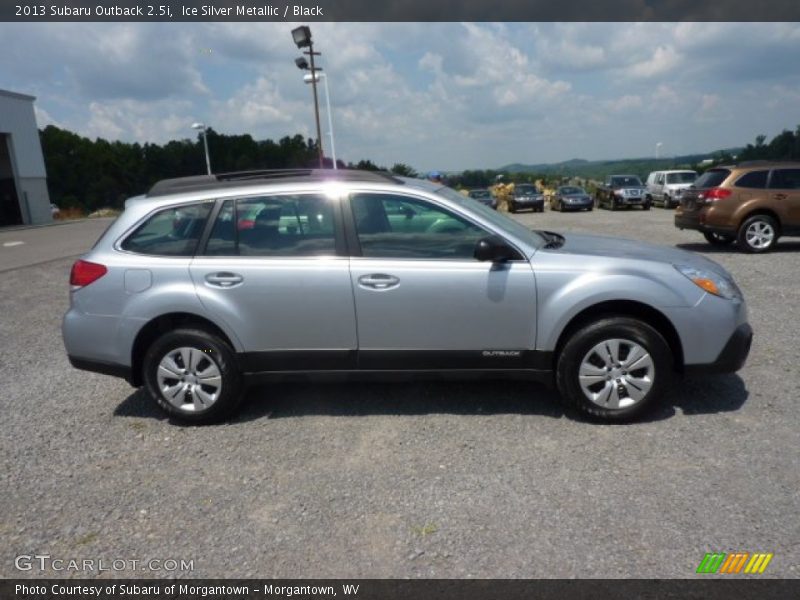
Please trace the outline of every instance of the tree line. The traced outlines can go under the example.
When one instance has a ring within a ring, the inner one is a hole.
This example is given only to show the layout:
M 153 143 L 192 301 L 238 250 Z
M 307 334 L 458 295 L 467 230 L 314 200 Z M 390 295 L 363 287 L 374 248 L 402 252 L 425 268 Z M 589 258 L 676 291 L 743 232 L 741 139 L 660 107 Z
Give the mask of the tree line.
M 120 208 L 127 197 L 144 193 L 157 181 L 168 178 L 204 174 L 206 170 L 202 137 L 170 141 L 163 145 L 147 143 L 143 144 L 87 138 L 67 130 L 50 125 L 39 132 L 48 175 L 48 183 L 51 200 L 62 208 L 74 208 L 89 212 L 105 207 Z M 218 173 L 264 169 L 299 168 L 313 168 L 319 166 L 316 142 L 299 134 L 274 140 L 256 140 L 250 135 L 224 135 L 209 129 L 207 133 L 213 171 Z M 479 188 L 499 183 L 540 181 L 546 184 L 554 184 L 571 176 L 591 177 L 590 173 L 541 172 L 536 173 L 486 169 L 466 171 L 445 175 L 446 183 L 454 187 Z M 734 157 L 727 153 L 716 153 L 713 163 L 753 160 L 800 160 L 800 125 L 795 132 L 785 130 L 767 143 L 765 135 L 758 135 L 754 144 L 749 144 Z M 354 163 L 339 161 L 337 167 L 370 170 L 388 170 L 399 175 L 417 177 L 422 175 L 404 163 L 395 163 L 390 169 L 364 159 Z M 697 164 L 693 167 L 702 171 L 709 164 Z M 332 166 L 330 159 L 325 159 L 327 168 Z
M 153 184 L 162 179 L 206 174 L 205 152 L 202 137 L 170 141 L 163 145 L 148 143 L 143 144 L 87 138 L 70 131 L 51 125 L 40 131 L 40 139 L 47 171 L 50 199 L 61 208 L 90 212 L 102 208 L 121 208 L 126 198 L 145 193 Z M 276 141 L 269 139 L 257 141 L 250 135 L 223 135 L 209 128 L 207 134 L 213 172 L 219 173 L 265 169 L 314 168 L 320 166 L 316 142 L 301 135 L 286 136 Z M 349 163 L 338 160 L 337 167 L 374 170 L 386 170 L 367 160 Z M 401 175 L 417 176 L 408 165 L 398 164 L 392 168 Z M 333 167 L 331 159 L 326 158 L 324 163 L 327 168 Z

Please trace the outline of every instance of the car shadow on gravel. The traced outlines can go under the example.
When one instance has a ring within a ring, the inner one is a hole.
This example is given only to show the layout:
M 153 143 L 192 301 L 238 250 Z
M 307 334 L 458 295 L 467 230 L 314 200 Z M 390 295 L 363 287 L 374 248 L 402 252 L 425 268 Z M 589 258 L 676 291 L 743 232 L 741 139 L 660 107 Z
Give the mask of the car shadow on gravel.
M 516 381 L 489 381 L 455 382 L 430 381 L 426 382 L 410 382 L 284 383 L 254 387 L 248 393 L 241 412 L 234 420 L 241 421 L 263 418 L 281 418 L 316 415 L 349 417 L 353 416 L 392 415 L 404 416 L 434 414 L 475 415 L 526 414 L 559 418 L 564 417 L 564 410 L 555 393 L 540 384 Z
M 749 393 L 742 378 L 737 374 L 717 374 L 715 375 L 688 375 L 676 378 L 671 389 L 666 396 L 667 404 L 682 411 L 684 415 L 703 415 L 738 411 L 747 400 Z
M 676 247 L 686 250 L 706 254 L 745 254 L 739 250 L 736 243 L 722 246 L 716 246 L 706 243 L 698 242 L 696 243 L 682 243 L 676 244 Z M 800 251 L 800 242 L 794 241 L 779 241 L 776 245 L 770 252 L 770 254 L 777 253 L 792 252 L 796 252 Z
M 240 410 L 231 422 L 245 422 L 267 418 L 287 418 L 307 416 L 334 416 L 349 417 L 383 415 L 407 416 L 432 414 L 477 415 L 512 414 L 542 416 L 558 419 L 565 417 L 577 421 L 589 421 L 575 410 L 564 406 L 556 392 L 539 383 L 509 380 L 481 381 L 468 382 L 326 382 L 278 383 L 252 387 L 246 394 Z M 741 408 L 748 396 L 743 380 L 737 375 L 676 377 L 662 404 L 636 422 L 648 423 L 672 418 L 679 409 L 685 415 L 700 415 L 735 411 Z M 165 421 L 169 419 L 141 389 L 129 395 L 114 411 L 114 416 L 148 418 Z M 170 419 L 176 426 L 183 423 Z
M 507 380 L 501 381 L 445 382 L 441 381 L 411 382 L 285 382 L 254 386 L 248 390 L 238 413 L 233 417 L 232 422 L 242 422 L 267 418 L 281 418 L 317 415 L 338 416 L 449 414 L 476 415 L 511 414 L 528 414 L 560 418 L 564 416 L 564 409 L 557 395 L 542 384 Z M 168 419 L 143 389 L 139 389 L 123 400 L 114 411 L 115 416 L 161 419 Z

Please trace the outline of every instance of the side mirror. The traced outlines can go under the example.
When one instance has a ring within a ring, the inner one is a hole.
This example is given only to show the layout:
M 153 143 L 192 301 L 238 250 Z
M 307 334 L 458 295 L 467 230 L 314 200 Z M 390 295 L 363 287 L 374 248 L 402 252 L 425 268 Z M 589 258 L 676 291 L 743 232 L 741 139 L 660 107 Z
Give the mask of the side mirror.
M 516 257 L 516 251 L 511 247 L 501 238 L 495 234 L 481 239 L 477 242 L 474 253 L 474 258 L 480 261 L 505 262 Z

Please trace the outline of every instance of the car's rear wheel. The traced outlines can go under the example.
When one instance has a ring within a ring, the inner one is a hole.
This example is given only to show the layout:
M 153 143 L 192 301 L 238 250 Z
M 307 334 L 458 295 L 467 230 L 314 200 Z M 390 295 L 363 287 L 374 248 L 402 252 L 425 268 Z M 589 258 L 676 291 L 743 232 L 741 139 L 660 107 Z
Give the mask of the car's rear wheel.
M 215 335 L 200 329 L 177 329 L 158 338 L 147 351 L 143 363 L 145 385 L 152 398 L 170 415 L 184 421 L 196 423 L 209 423 L 219 421 L 230 415 L 239 405 L 242 394 L 241 378 L 234 353 L 228 344 Z
M 671 376 L 673 359 L 669 346 L 661 335 L 649 325 L 636 319 L 624 317 L 608 317 L 587 325 L 577 331 L 568 339 L 559 355 L 556 370 L 557 386 L 564 400 L 585 414 L 608 421 L 617 422 L 627 421 L 639 415 L 654 405 L 667 389 Z
M 715 232 L 704 232 L 703 234 L 707 242 L 713 245 L 717 246 L 721 246 L 728 245 L 734 242 L 736 238 L 732 235 L 728 235 Z
M 779 236 L 777 223 L 770 215 L 758 214 L 746 219 L 739 228 L 738 237 L 739 246 L 748 253 L 761 253 L 766 252 L 772 249 L 776 243 Z

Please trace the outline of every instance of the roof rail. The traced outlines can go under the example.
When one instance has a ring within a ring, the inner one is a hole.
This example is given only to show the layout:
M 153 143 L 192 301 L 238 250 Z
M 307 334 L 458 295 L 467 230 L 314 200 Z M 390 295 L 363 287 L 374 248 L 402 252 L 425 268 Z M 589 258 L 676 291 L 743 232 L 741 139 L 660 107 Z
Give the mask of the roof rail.
M 176 178 L 161 180 L 154 184 L 147 193 L 148 197 L 160 196 L 193 191 L 199 191 L 230 188 L 245 185 L 257 185 L 276 181 L 299 182 L 325 181 L 326 180 L 404 183 L 389 171 L 370 171 L 346 169 L 325 169 L 293 168 L 285 169 L 255 170 Z
M 796 164 L 800 163 L 800 159 L 760 159 L 756 160 L 752 160 L 744 161 L 736 163 L 736 166 L 743 167 L 751 166 L 770 165 L 792 164 Z

